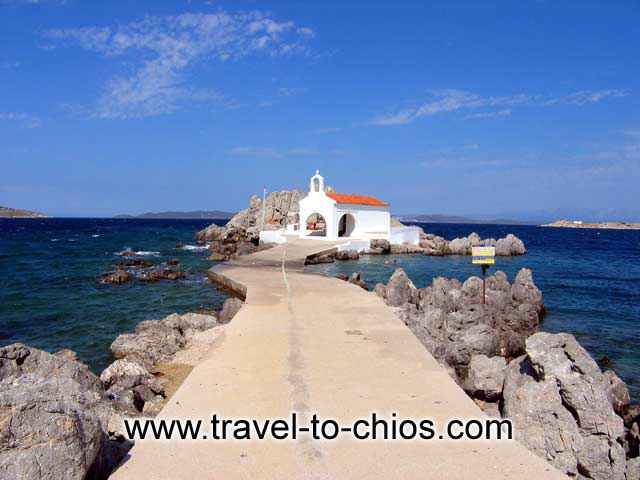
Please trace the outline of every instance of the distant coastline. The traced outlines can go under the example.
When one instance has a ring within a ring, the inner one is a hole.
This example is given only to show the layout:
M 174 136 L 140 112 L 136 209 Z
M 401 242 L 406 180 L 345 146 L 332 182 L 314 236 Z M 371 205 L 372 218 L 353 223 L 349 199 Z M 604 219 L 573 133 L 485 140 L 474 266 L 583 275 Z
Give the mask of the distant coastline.
M 414 215 L 399 215 L 395 216 L 399 221 L 404 222 L 433 223 L 471 224 L 487 224 L 510 225 L 523 225 L 527 223 L 516 220 L 508 219 L 489 219 L 485 220 L 481 219 L 476 219 L 460 216 L 440 214 L 416 214 Z
M 31 211 L 0 206 L 0 218 L 47 218 L 47 215 L 43 214 L 39 212 Z
M 547 224 L 540 225 L 542 227 L 569 228 L 601 229 L 623 229 L 640 230 L 640 223 L 622 222 L 617 221 L 609 222 L 596 222 L 592 223 L 579 221 L 560 220 Z
M 126 214 L 115 215 L 113 218 L 122 219 L 207 219 L 220 220 L 229 219 L 235 214 L 231 212 L 214 210 L 212 211 L 174 211 L 152 212 L 148 212 L 136 215 Z

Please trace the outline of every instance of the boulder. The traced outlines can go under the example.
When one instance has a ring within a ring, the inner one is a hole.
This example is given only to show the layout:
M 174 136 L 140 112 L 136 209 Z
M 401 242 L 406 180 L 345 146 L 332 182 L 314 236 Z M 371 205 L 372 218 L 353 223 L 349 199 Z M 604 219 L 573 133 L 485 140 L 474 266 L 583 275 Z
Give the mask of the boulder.
M 490 358 L 485 355 L 472 355 L 468 368 L 467 377 L 464 384 L 466 392 L 472 397 L 491 402 L 495 402 L 501 398 L 505 374 L 506 362 L 504 358 L 496 356 Z
M 448 251 L 453 255 L 469 255 L 471 252 L 471 243 L 468 238 L 464 237 L 460 238 L 456 238 L 450 241 L 448 245 Z
M 139 364 L 125 359 L 118 359 L 111 364 L 101 373 L 100 378 L 104 388 L 108 390 L 113 387 L 121 390 L 130 389 L 136 386 L 144 383 L 152 378 L 148 370 Z
M 603 375 L 607 383 L 607 395 L 615 412 L 621 416 L 625 415 L 630 405 L 630 395 L 629 390 L 625 383 L 617 376 L 613 370 L 606 370 Z
M 358 260 L 359 258 L 359 253 L 355 250 L 344 250 L 342 251 L 338 251 L 335 255 L 335 259 L 338 260 L 344 261 L 351 260 Z
M 386 296 L 387 294 L 385 285 L 381 283 L 377 283 L 374 288 L 374 293 L 380 297 L 381 298 L 386 300 Z
M 524 243 L 519 238 L 512 234 L 508 234 L 505 238 L 498 239 L 495 244 L 496 254 L 498 256 L 506 256 L 523 255 L 527 252 Z
M 134 278 L 132 274 L 122 269 L 119 269 L 114 272 L 108 273 L 102 276 L 99 283 L 108 284 L 113 284 L 120 285 L 128 282 Z
M 584 443 L 575 420 L 571 414 L 563 405 L 559 391 L 553 380 L 538 381 L 526 355 L 510 362 L 506 369 L 504 382 L 502 416 L 512 420 L 516 439 L 538 456 L 548 461 L 561 471 L 575 477 L 578 472 L 577 454 L 584 448 Z
M 89 371 L 86 366 L 64 355 L 52 355 L 46 352 L 20 344 L 14 344 L 0 348 L 0 478 L 67 479 L 106 478 L 109 472 L 121 459 L 132 445 L 128 442 L 122 442 L 117 446 L 108 433 L 108 426 L 113 410 L 106 398 L 99 379 Z
M 514 301 L 520 303 L 528 303 L 536 307 L 536 308 L 540 314 L 544 311 L 542 294 L 533 281 L 532 272 L 530 269 L 522 268 L 518 273 L 511 288 L 511 294 Z
M 417 254 L 424 253 L 424 249 L 418 245 L 409 244 L 408 242 L 403 244 L 391 244 L 389 252 L 391 254 Z
M 391 250 L 391 246 L 389 241 L 385 239 L 371 239 L 369 247 L 370 249 L 378 251 L 382 254 L 389 254 Z
M 222 324 L 229 323 L 232 319 L 242 307 L 243 303 L 240 299 L 233 297 L 226 299 L 223 305 L 223 307 L 219 315 L 218 321 Z
M 390 278 L 386 288 L 386 303 L 392 306 L 400 306 L 409 302 L 412 294 L 411 290 L 416 288 L 402 268 L 397 268 Z
M 219 239 L 223 232 L 225 228 L 219 226 L 216 224 L 212 224 L 204 229 L 196 233 L 195 238 L 200 243 L 204 243 L 214 241 Z
M 579 472 L 582 476 L 596 480 L 612 479 L 624 480 L 626 464 L 624 450 L 620 443 L 623 439 L 624 429 L 622 419 L 615 414 L 608 397 L 609 384 L 596 363 L 571 335 L 539 332 L 529 337 L 526 342 L 527 356 L 517 365 L 509 366 L 504 385 L 504 414 L 514 420 L 517 431 L 523 432 L 521 439 L 532 450 L 569 474 Z
M 159 320 L 140 322 L 134 333 L 120 334 L 111 345 L 111 351 L 116 359 L 126 359 L 139 364 L 149 369 L 160 362 L 169 360 L 175 353 L 186 345 L 186 339 L 178 330 L 164 324 Z

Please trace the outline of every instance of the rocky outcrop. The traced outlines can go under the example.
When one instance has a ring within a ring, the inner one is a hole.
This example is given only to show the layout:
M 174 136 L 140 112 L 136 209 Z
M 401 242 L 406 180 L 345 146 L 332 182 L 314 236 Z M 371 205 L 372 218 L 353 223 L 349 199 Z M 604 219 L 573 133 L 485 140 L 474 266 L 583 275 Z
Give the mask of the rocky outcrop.
M 461 382 L 466 377 L 468 365 L 474 355 L 483 355 L 490 357 L 498 355 L 509 359 L 524 353 L 524 343 L 526 338 L 537 330 L 543 312 L 542 295 L 533 282 L 530 271 L 523 269 L 519 273 L 514 284 L 510 285 L 505 274 L 500 271 L 486 279 L 486 303 L 482 304 L 482 279 L 473 276 L 461 284 L 458 280 L 439 277 L 434 279 L 431 285 L 423 289 L 417 289 L 402 269 L 396 269 L 386 286 L 377 284 L 375 290 L 389 305 L 400 308 L 399 312 L 402 318 L 434 356 L 457 370 Z
M 123 457 L 132 445 L 109 431 L 110 420 L 114 414 L 113 408 L 106 398 L 100 380 L 89 371 L 88 367 L 67 355 L 54 355 L 19 343 L 0 348 L 0 478 L 67 479 L 106 478 L 109 472 Z
M 305 196 L 301 190 L 294 190 L 288 191 L 284 190 L 277 192 L 272 192 L 267 196 L 263 206 L 263 200 L 255 195 L 251 197 L 249 207 L 233 216 L 224 227 L 213 224 L 196 233 L 196 241 L 204 243 L 222 240 L 228 229 L 243 232 L 248 241 L 256 241 L 260 229 L 267 230 L 275 230 L 283 227 L 288 224 L 299 223 L 298 215 L 299 211 L 299 201 Z M 264 212 L 264 225 L 262 225 Z
M 615 412 L 608 396 L 609 381 L 602 373 L 596 363 L 570 334 L 552 334 L 540 332 L 533 335 L 526 341 L 526 356 L 511 364 L 505 379 L 503 396 L 504 400 L 503 414 L 514 421 L 517 438 L 538 455 L 548 460 L 567 474 L 600 480 L 609 479 L 624 480 L 626 468 L 625 452 L 622 445 L 625 433 L 622 419 Z
M 464 384 L 464 389 L 471 397 L 487 401 L 496 402 L 500 399 L 502 392 L 505 375 L 506 362 L 504 358 L 497 356 L 491 358 L 481 354 L 472 356 L 468 369 L 467 377 Z
M 101 276 L 100 283 L 105 284 L 113 284 L 120 285 L 135 280 L 142 282 L 156 282 L 162 280 L 177 280 L 186 278 L 186 272 L 180 269 L 178 261 L 174 259 L 155 265 L 147 260 L 137 259 L 131 259 L 117 264 L 115 272 L 109 272 Z
M 449 241 L 437 235 L 422 233 L 419 246 L 424 250 L 424 254 L 432 256 L 457 255 L 471 255 L 473 246 L 495 245 L 496 249 L 496 256 L 507 256 L 522 255 L 526 253 L 526 249 L 524 243 L 519 238 L 512 234 L 508 234 L 506 237 L 496 240 L 492 238 L 483 239 L 475 232 L 466 237 L 456 238 Z
M 147 369 L 158 363 L 166 361 L 179 350 L 185 347 L 190 335 L 195 331 L 199 331 L 211 328 L 217 324 L 217 319 L 212 316 L 189 313 L 184 315 L 172 314 L 161 320 L 149 320 L 141 322 L 136 328 L 134 332 L 119 335 L 111 345 L 111 351 L 116 359 L 125 359 L 138 364 Z
M 535 285 L 531 270 L 521 269 L 511 285 L 504 273 L 500 271 L 486 279 L 486 305 L 482 304 L 482 281 L 474 276 L 463 282 L 438 277 L 425 289 L 416 288 L 403 270 L 397 268 L 387 285 L 377 283 L 374 292 L 392 306 L 423 344 L 488 415 L 508 417 L 513 421 L 516 438 L 532 451 L 572 477 L 597 480 L 626 480 L 638 477 L 640 446 L 640 406 L 630 405 L 628 388 L 612 371 L 602 372 L 596 363 L 571 335 L 536 332 L 544 311 L 543 295 Z

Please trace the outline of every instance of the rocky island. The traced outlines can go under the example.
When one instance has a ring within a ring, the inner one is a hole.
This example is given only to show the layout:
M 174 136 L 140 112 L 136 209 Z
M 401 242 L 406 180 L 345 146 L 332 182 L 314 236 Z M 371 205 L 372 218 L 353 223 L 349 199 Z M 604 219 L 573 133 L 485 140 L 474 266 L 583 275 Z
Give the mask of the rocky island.
M 0 218 L 47 218 L 47 215 L 38 212 L 12 208 L 0 206 Z
M 541 225 L 541 227 L 570 228 L 597 229 L 621 229 L 640 230 L 640 223 L 616 221 L 606 222 L 596 222 L 592 223 L 588 222 L 564 220 L 559 220 L 548 224 Z

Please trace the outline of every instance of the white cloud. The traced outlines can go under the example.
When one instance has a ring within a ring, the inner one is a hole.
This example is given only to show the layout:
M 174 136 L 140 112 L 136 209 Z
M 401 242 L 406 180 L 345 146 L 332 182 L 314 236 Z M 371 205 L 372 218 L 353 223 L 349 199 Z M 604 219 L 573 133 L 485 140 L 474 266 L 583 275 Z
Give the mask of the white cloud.
M 473 110 L 490 107 L 498 108 L 503 107 L 512 107 L 502 109 L 495 112 L 479 112 L 475 114 L 468 114 L 466 118 L 484 118 L 498 116 L 506 116 L 511 114 L 513 108 L 527 106 L 531 107 L 535 106 L 544 107 L 558 105 L 576 105 L 580 106 L 592 103 L 596 103 L 607 98 L 623 97 L 629 94 L 627 90 L 611 89 L 598 91 L 582 91 L 559 97 L 551 97 L 542 95 L 520 94 L 503 96 L 487 97 L 470 92 L 457 90 L 445 90 L 433 92 L 431 101 L 415 106 L 375 117 L 366 123 L 373 125 L 399 125 L 409 123 L 421 117 L 462 110 Z
M 220 11 L 212 14 L 192 13 L 164 17 L 152 16 L 139 21 L 112 27 L 90 27 L 49 30 L 44 36 L 55 42 L 76 44 L 84 49 L 98 53 L 108 58 L 129 56 L 124 59 L 128 66 L 133 61 L 134 69 L 132 73 L 110 79 L 106 84 L 102 95 L 92 112 L 94 116 L 105 118 L 126 118 L 158 115 L 172 112 L 194 103 L 224 103 L 229 101 L 221 93 L 210 89 L 196 89 L 188 84 L 187 69 L 199 64 L 216 60 L 222 62 L 257 54 L 271 56 L 299 54 L 307 52 L 306 41 L 311 35 L 290 21 L 279 22 L 260 12 L 230 13 Z
M 18 122 L 26 128 L 36 128 L 41 127 L 42 123 L 41 119 L 37 116 L 19 112 L 0 112 L 0 121 Z

